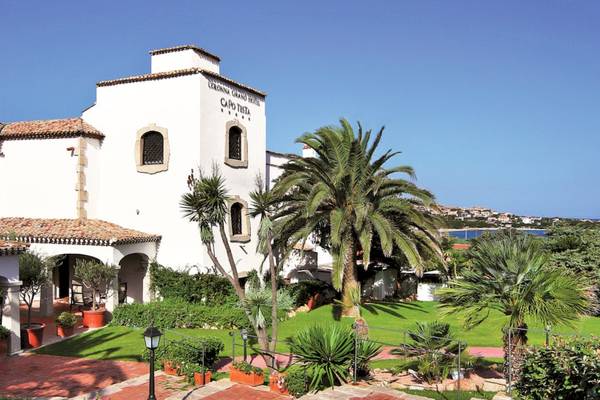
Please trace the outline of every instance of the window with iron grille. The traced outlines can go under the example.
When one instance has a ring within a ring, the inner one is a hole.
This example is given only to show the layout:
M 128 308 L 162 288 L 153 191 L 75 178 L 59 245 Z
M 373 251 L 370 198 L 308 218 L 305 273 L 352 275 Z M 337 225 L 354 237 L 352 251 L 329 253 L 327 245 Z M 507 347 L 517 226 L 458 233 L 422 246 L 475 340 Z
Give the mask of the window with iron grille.
M 240 160 L 242 159 L 242 130 L 236 126 L 232 126 L 229 131 L 229 159 Z
M 163 136 L 158 132 L 152 131 L 147 133 L 142 136 L 142 161 L 143 165 L 149 165 L 162 164 L 164 160 L 163 153 L 164 155 L 164 143 Z
M 233 235 L 242 235 L 242 212 L 243 206 L 239 203 L 234 203 L 231 207 L 230 213 L 231 221 L 231 230 Z

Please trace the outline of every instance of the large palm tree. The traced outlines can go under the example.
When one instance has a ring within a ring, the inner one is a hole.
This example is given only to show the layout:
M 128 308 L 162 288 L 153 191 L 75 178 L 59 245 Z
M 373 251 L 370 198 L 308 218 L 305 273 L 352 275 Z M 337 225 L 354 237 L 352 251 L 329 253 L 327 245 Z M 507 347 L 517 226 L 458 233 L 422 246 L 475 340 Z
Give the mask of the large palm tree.
M 364 133 L 359 123 L 357 135 L 347 120 L 342 119 L 339 126 L 326 126 L 300 137 L 297 141 L 315 152 L 316 157 L 294 157 L 282 167 L 284 171 L 274 190 L 281 200 L 280 211 L 277 216 L 278 237 L 284 238 L 288 249 L 297 242 L 307 240 L 312 233 L 327 231 L 333 260 L 332 282 L 335 288 L 343 291 L 344 316 L 359 316 L 360 287 L 357 278 L 357 255 L 361 254 L 360 260 L 366 269 L 372 260 L 371 251 L 375 242 L 385 257 L 390 257 L 395 250 L 402 253 L 408 265 L 420 271 L 423 267 L 422 251 L 439 254 L 436 227 L 431 218 L 421 210 L 433 203 L 433 195 L 403 177 L 414 178 L 414 170 L 409 166 L 386 167 L 387 163 L 399 153 L 389 150 L 377 155 L 383 132 L 383 128 L 372 138 L 371 130 Z
M 442 307 L 449 313 L 464 313 L 466 327 L 470 328 L 479 324 L 489 317 L 491 312 L 498 311 L 508 317 L 503 333 L 505 356 L 505 377 L 510 373 L 508 363 L 509 349 L 512 357 L 512 377 L 517 379 L 527 340 L 527 322 L 533 319 L 545 325 L 568 324 L 578 319 L 589 307 L 588 290 L 574 277 L 562 270 L 547 267 L 547 255 L 541 248 L 539 241 L 531 236 L 511 231 L 506 231 L 478 239 L 469 251 L 470 267 L 461 272 L 461 277 L 449 281 L 447 288 L 438 291 Z

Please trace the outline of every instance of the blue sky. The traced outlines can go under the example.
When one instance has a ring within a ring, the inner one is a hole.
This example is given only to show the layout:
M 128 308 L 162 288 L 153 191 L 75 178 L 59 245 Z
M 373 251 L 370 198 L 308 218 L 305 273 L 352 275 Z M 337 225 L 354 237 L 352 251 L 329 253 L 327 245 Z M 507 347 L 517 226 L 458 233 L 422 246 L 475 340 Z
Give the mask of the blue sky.
M 149 72 L 149 49 L 193 43 L 222 56 L 221 73 L 267 92 L 268 148 L 279 151 L 298 151 L 294 139 L 301 134 L 344 117 L 372 128 L 387 126 L 383 146 L 404 152 L 397 161 L 415 166 L 419 184 L 433 191 L 441 203 L 455 205 L 482 205 L 523 214 L 600 217 L 600 167 L 600 23 L 600 3 L 592 1 L 280 1 L 104 1 L 98 2 L 1 0 L 0 5 L 0 121 L 53 118 L 76 116 L 95 100 L 95 81 Z

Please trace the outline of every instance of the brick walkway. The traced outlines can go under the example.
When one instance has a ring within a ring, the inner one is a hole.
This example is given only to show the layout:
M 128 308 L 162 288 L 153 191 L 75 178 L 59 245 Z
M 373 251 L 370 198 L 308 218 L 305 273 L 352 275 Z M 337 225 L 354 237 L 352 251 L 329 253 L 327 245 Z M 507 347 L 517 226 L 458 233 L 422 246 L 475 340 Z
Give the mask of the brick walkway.
M 117 361 L 95 360 L 83 358 L 26 354 L 20 356 L 10 357 L 0 362 L 0 396 L 15 397 L 73 397 L 101 389 L 120 382 L 149 373 L 146 363 Z

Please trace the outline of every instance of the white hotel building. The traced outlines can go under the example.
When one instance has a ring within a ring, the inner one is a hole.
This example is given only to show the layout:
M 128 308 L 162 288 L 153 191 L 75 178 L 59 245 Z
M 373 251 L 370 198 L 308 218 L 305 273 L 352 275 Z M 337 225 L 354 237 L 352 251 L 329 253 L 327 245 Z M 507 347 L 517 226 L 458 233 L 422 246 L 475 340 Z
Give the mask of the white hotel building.
M 0 123 L 0 239 L 16 239 L 30 244 L 30 249 L 48 256 L 64 255 L 63 261 L 54 272 L 54 285 L 43 294 L 42 307 L 50 307 L 52 299 L 69 297 L 73 275 L 73 265 L 76 257 L 87 256 L 119 266 L 118 286 L 122 295 L 109 297 L 107 307 L 110 311 L 119 301 L 138 302 L 149 300 L 147 265 L 151 259 L 172 267 L 198 266 L 207 268 L 211 263 L 201 244 L 196 225 L 184 219 L 179 204 L 181 195 L 188 190 L 187 177 L 199 167 L 208 172 L 217 164 L 225 178 L 231 199 L 228 232 L 240 271 L 249 271 L 261 263 L 262 257 L 256 253 L 258 221 L 248 216 L 249 195 L 259 174 L 271 182 L 279 173 L 277 166 L 285 161 L 285 156 L 266 150 L 266 93 L 230 79 L 220 73 L 220 58 L 196 46 L 180 46 L 151 51 L 151 72 L 147 74 L 103 81 L 96 83 L 96 102 L 77 117 L 69 119 Z M 225 258 L 224 248 L 216 241 L 218 256 Z M 315 256 L 310 263 L 316 268 Z

